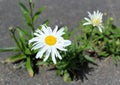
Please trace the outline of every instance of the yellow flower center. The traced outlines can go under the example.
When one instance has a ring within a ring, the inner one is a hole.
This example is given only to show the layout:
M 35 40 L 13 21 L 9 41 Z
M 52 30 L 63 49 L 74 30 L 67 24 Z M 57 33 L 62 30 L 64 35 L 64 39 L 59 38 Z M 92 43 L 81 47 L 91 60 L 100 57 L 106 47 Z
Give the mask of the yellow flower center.
M 50 35 L 46 37 L 45 40 L 46 44 L 51 46 L 56 44 L 57 41 L 55 37 L 51 35 Z
M 98 26 L 100 24 L 100 20 L 98 19 L 93 19 L 92 22 L 95 26 Z

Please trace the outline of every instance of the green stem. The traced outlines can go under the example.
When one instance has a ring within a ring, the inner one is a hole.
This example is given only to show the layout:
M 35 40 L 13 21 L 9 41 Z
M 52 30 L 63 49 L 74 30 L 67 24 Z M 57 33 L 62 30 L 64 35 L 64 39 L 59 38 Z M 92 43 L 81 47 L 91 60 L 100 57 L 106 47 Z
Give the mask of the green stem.
M 31 2 L 29 1 L 30 12 L 31 22 L 32 28 L 31 26 L 33 33 L 35 30 L 33 18 L 33 2 Z
M 89 41 L 86 45 L 87 48 L 88 45 L 92 39 L 92 35 L 94 28 L 93 26 L 92 29 L 90 33 Z
M 25 55 L 25 54 L 20 45 L 15 35 L 15 32 L 11 32 L 12 35 L 11 35 L 16 43 L 16 44 L 22 53 Z

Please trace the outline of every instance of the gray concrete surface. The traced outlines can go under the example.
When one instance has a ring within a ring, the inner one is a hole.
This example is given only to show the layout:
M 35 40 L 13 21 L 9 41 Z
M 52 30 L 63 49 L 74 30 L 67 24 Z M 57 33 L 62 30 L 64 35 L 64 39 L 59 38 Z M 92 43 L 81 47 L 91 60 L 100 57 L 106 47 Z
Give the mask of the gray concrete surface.
M 67 83 L 63 81 L 61 77 L 56 76 L 55 71 L 48 71 L 47 72 L 48 68 L 39 68 L 39 74 L 32 78 L 29 77 L 27 72 L 25 68 L 24 67 L 18 70 L 12 68 L 16 65 L 12 64 L 1 64 L 0 62 L 0 85 L 120 85 L 120 64 L 119 62 L 117 67 L 116 67 L 111 60 L 105 60 L 100 62 L 98 62 L 98 67 L 92 66 L 94 67 L 94 71 L 92 71 L 87 74 L 86 75 L 87 79 L 83 79 L 85 80 L 82 82 L 78 81 L 74 81 L 70 83 Z M 86 15 L 87 17 L 87 11 L 93 12 L 91 11 L 99 9 L 102 12 L 106 12 L 115 19 L 115 24 L 119 26 L 120 10 L 119 12 L 120 6 L 120 0 L 34 0 L 36 4 L 36 8 L 43 6 L 47 6 L 47 8 L 42 14 L 39 20 L 38 21 L 37 25 L 41 23 L 42 23 L 43 20 L 48 19 L 50 20 L 50 25 L 54 27 L 54 25 L 58 24 L 56 25 L 60 26 L 66 25 L 70 28 L 68 29 L 72 29 L 77 26 L 81 19 L 82 20 Z M 9 26 L 20 25 L 22 26 L 23 19 L 18 4 L 19 1 L 25 1 L 23 0 L 0 0 L 0 47 L 3 47 L 14 46 L 14 43 L 10 37 L 8 29 Z M 0 60 L 2 60 L 6 59 L 8 55 L 12 55 L 14 53 L 0 53 Z

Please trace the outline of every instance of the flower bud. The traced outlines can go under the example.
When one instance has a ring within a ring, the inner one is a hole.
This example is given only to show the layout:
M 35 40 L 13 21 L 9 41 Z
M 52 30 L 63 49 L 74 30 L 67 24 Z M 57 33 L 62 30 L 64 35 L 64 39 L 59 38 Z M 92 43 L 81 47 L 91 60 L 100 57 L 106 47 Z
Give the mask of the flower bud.
M 9 29 L 10 32 L 14 33 L 15 31 L 15 27 L 10 26 Z
M 110 17 L 110 20 L 113 21 L 114 21 L 113 17 Z
M 32 0 L 28 0 L 29 3 L 32 3 L 34 1 Z

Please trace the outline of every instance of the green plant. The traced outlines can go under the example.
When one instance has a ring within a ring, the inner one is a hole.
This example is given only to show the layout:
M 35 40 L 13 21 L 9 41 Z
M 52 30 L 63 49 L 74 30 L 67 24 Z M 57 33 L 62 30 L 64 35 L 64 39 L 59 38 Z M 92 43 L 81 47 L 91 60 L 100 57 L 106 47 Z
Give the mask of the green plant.
M 120 28 L 119 28 L 113 24 L 113 18 L 109 18 L 108 16 L 107 23 L 105 25 L 104 30 L 102 34 L 96 32 L 94 35 L 93 41 L 95 48 L 96 46 L 96 51 L 99 57 L 112 57 L 113 62 L 116 64 L 117 64 L 117 60 L 120 60 L 120 48 L 119 44 L 120 46 L 119 42 L 120 44 L 119 38 L 120 40 Z
M 42 7 L 38 9 L 34 14 L 33 10 L 34 12 L 34 6 L 35 6 L 32 0 L 29 0 L 27 1 L 28 7 L 24 4 L 20 2 L 19 4 L 23 15 L 25 20 L 25 22 L 27 26 L 26 28 L 18 26 L 14 27 L 10 27 L 9 29 L 11 34 L 11 36 L 15 42 L 16 44 L 16 46 L 14 47 L 0 48 L 0 52 L 4 52 L 8 51 L 17 52 L 17 54 L 13 56 L 10 57 L 4 61 L 4 63 L 13 62 L 24 61 L 24 63 L 22 63 L 26 66 L 26 70 L 27 69 L 30 76 L 33 77 L 35 72 L 35 68 L 39 67 L 36 64 L 37 60 L 33 57 L 35 54 L 35 52 L 31 51 L 31 50 L 28 44 L 28 40 L 32 38 L 33 36 L 33 32 L 36 30 L 35 27 L 36 29 L 35 25 L 36 21 L 40 15 L 45 9 L 45 7 Z M 42 24 L 48 24 L 48 20 L 47 20 Z M 36 28 L 40 28 L 39 26 Z

